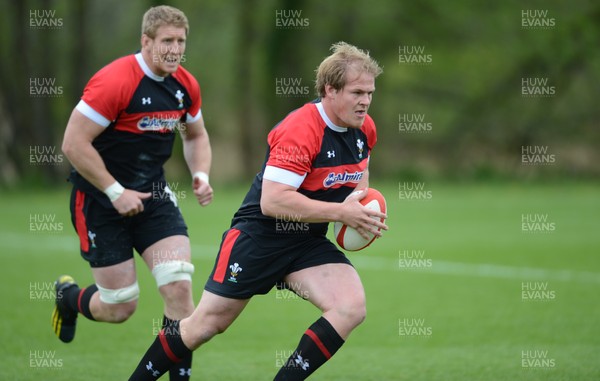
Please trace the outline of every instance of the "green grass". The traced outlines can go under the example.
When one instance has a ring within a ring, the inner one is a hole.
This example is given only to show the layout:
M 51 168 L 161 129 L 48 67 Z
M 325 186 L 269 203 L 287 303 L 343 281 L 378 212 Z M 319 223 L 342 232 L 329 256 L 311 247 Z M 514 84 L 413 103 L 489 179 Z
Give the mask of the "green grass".
M 349 254 L 361 274 L 368 298 L 368 318 L 327 365 L 314 374 L 313 380 L 530 380 L 600 380 L 600 233 L 600 187 L 596 184 L 519 185 L 515 184 L 456 185 L 425 183 L 432 196 L 429 200 L 399 200 L 397 184 L 374 184 L 387 196 L 390 231 L 365 251 Z M 70 344 L 59 343 L 50 329 L 51 297 L 30 295 L 32 288 L 45 288 L 61 273 L 70 273 L 84 286 L 92 282 L 91 271 L 78 254 L 78 243 L 68 214 L 68 189 L 46 193 L 0 194 L 1 290 L 5 332 L 0 360 L 2 380 L 126 380 L 151 341 L 162 312 L 161 301 L 151 276 L 141 261 L 137 262 L 142 292 L 137 313 L 123 325 L 98 324 L 80 318 L 76 339 Z M 274 292 L 254 299 L 231 329 L 194 353 L 194 380 L 269 380 L 276 374 L 277 353 L 293 350 L 303 330 L 318 317 L 318 311 L 308 303 L 295 299 L 282 299 Z M 240 203 L 246 188 L 217 187 L 214 204 L 202 209 L 189 196 L 180 203 L 189 226 L 195 265 L 194 286 L 196 300 L 213 263 L 222 234 Z M 555 231 L 531 233 L 521 231 L 522 214 L 547 215 Z M 408 269 L 399 265 L 399 252 L 419 250 L 432 266 Z M 538 300 L 522 300 L 522 281 L 545 285 L 554 297 Z M 522 352 L 547 351 L 546 362 L 552 360 L 554 367 L 523 368 Z M 405 319 L 420 319 L 430 335 L 400 336 L 399 323 Z M 54 231 L 32 232 L 29 219 L 34 215 L 55 216 Z M 47 365 L 53 355 L 56 367 L 35 367 L 34 353 L 45 355 Z

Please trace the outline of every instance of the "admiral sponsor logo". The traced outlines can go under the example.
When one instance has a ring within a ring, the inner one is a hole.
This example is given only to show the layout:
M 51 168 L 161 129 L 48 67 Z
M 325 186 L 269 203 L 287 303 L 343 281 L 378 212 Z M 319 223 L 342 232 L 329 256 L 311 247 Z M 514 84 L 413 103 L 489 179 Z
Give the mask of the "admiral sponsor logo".
M 137 124 L 138 129 L 142 131 L 153 131 L 168 132 L 172 131 L 176 129 L 180 126 L 181 122 L 180 117 L 157 117 L 145 116 L 139 120 Z
M 330 187 L 336 184 L 344 184 L 350 182 L 354 183 L 358 183 L 363 177 L 364 172 L 358 171 L 350 173 L 346 171 L 343 173 L 336 173 L 332 172 L 324 179 L 323 184 L 326 187 Z

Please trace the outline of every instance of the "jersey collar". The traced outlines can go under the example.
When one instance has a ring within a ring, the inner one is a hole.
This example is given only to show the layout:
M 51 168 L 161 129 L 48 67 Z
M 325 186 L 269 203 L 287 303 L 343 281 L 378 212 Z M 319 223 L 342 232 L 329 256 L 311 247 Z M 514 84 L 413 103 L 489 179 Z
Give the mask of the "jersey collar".
M 142 56 L 141 52 L 134 55 L 138 63 L 143 71 L 145 75 L 156 81 L 160 82 L 164 81 L 164 77 L 162 77 L 154 73 L 153 73 L 144 60 Z
M 346 132 L 348 128 L 338 126 L 333 123 L 326 114 L 323 106 L 321 102 L 319 102 L 315 104 L 317 108 L 321 117 L 328 127 L 334 131 L 339 132 Z

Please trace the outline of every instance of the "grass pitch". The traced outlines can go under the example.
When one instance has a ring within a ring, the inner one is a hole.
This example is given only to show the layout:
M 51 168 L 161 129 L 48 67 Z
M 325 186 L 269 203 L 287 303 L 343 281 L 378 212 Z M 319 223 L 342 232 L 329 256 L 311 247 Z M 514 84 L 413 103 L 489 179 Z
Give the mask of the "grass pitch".
M 368 298 L 368 317 L 331 361 L 313 375 L 313 380 L 528 380 L 600 380 L 600 240 L 599 229 L 600 201 L 598 184 L 564 184 L 542 185 L 520 184 L 458 185 L 419 183 L 423 192 L 411 195 L 396 184 L 371 183 L 387 197 L 390 232 L 364 251 L 348 254 L 361 274 Z M 71 344 L 60 343 L 51 330 L 50 317 L 53 305 L 52 283 L 59 274 L 69 273 L 83 286 L 92 283 L 91 271 L 78 254 L 78 242 L 68 214 L 68 189 L 46 193 L 2 194 L 0 198 L 1 297 L 5 331 L 0 359 L 0 373 L 5 380 L 126 380 L 159 329 L 163 306 L 150 273 L 138 259 L 141 294 L 138 310 L 129 321 L 118 325 L 90 322 L 80 316 L 76 338 Z M 231 329 L 194 353 L 193 380 L 270 380 L 295 346 L 302 332 L 320 315 L 315 308 L 285 291 L 274 291 L 254 299 Z M 195 297 L 197 301 L 212 266 L 221 237 L 247 188 L 216 187 L 215 202 L 206 209 L 196 205 L 190 190 L 179 192 L 182 209 L 190 229 L 193 251 Z

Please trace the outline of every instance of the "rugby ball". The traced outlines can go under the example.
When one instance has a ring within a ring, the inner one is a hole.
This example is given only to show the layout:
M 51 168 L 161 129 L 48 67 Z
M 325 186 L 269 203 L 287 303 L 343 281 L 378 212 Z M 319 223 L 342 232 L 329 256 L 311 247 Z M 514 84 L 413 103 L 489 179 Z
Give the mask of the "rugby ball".
M 355 229 L 340 222 L 334 222 L 334 235 L 339 246 L 345 250 L 350 251 L 356 251 L 361 250 L 370 245 L 375 240 L 376 236 L 369 232 L 369 239 L 363 238 Z M 364 190 L 367 194 L 360 202 L 361 204 L 370 209 L 385 213 L 386 213 L 386 201 L 382 194 L 377 190 L 373 188 L 368 188 Z M 375 219 L 379 219 L 382 223 L 386 219 L 373 217 Z M 359 193 L 364 191 L 358 191 L 354 193 Z

